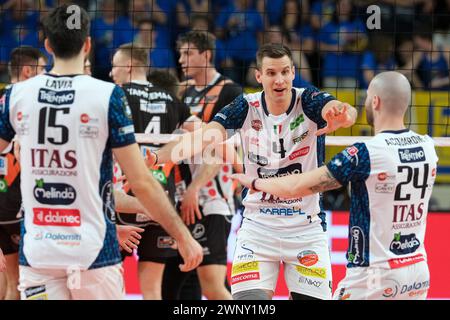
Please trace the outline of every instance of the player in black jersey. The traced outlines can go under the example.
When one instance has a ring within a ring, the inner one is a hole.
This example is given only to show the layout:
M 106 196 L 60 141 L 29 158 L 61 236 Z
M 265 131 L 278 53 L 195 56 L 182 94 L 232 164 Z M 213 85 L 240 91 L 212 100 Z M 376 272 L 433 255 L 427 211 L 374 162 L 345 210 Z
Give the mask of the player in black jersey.
M 201 167 L 192 167 L 193 175 L 192 181 L 185 181 L 188 186 L 183 196 L 181 207 L 182 218 L 190 226 L 193 234 L 203 247 L 204 251 L 204 259 L 196 271 L 200 282 L 203 295 L 210 299 L 231 299 L 231 295 L 224 285 L 226 276 L 227 258 L 227 242 L 231 225 L 231 218 L 234 213 L 233 192 L 232 184 L 227 175 L 232 172 L 229 165 L 215 167 L 217 171 L 206 174 L 200 174 Z M 190 108 L 192 114 L 196 114 L 203 122 L 207 123 L 225 106 L 243 92 L 241 87 L 219 73 L 214 66 L 215 36 L 206 32 L 192 31 L 181 36 L 178 42 L 181 68 L 187 79 L 191 79 L 193 84 L 186 87 L 182 99 Z M 180 298 L 180 292 L 187 275 L 177 272 L 176 267 L 178 261 L 170 259 L 164 279 L 163 286 L 163 293 L 172 294 L 166 298 L 175 299 Z
M 0 155 L 0 247 L 5 255 L 6 265 L 5 278 L 6 282 L 4 298 L 8 300 L 17 300 L 21 297 L 17 288 L 19 278 L 18 267 L 18 248 L 20 237 L 20 223 L 21 217 L 19 212 L 21 207 L 20 178 L 20 168 L 19 163 L 14 156 L 11 144 L 7 151 Z M 38 49 L 27 46 L 23 46 L 15 49 L 11 52 L 8 68 L 11 84 L 26 80 L 44 72 L 47 63 L 47 59 Z M 3 92 L 0 92 L 0 100 L 3 99 Z
M 172 93 L 147 81 L 146 74 L 149 63 L 147 50 L 132 44 L 124 44 L 118 48 L 113 58 L 111 76 L 116 84 L 121 85 L 125 92 L 132 112 L 133 121 L 136 133 L 159 134 L 170 134 L 179 128 L 189 131 L 193 131 L 196 125 L 200 125 L 200 120 L 196 117 L 191 115 L 188 107 L 183 103 Z M 139 258 L 138 272 L 141 290 L 145 299 L 161 299 L 161 288 L 162 276 L 166 259 L 177 254 L 173 247 L 174 241 L 159 224 L 148 219 L 145 215 L 138 213 L 134 215 L 118 215 L 119 223 L 139 226 L 145 229 L 137 251 Z M 173 163 L 167 163 L 161 166 L 152 167 L 153 175 L 160 183 L 168 194 L 170 199 L 174 202 L 175 192 L 175 167 Z M 148 149 L 155 150 L 162 146 L 155 144 L 142 144 L 141 148 L 144 157 Z

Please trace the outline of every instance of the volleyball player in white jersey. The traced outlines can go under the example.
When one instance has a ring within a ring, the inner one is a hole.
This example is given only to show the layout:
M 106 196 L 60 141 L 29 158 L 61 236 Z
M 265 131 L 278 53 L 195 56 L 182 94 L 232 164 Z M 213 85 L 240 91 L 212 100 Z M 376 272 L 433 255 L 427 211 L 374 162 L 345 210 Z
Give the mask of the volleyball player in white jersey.
M 169 147 L 161 149 L 158 153 L 159 161 L 164 162 L 172 156 L 172 160 L 198 152 L 200 143 L 191 143 L 203 140 L 203 148 L 213 142 L 223 141 L 227 129 L 239 130 L 245 159 L 245 172 L 254 177 L 265 178 L 288 175 L 298 172 L 309 171 L 319 167 L 324 161 L 324 134 L 339 128 L 351 126 L 356 121 L 356 109 L 337 100 L 329 94 L 312 87 L 299 89 L 292 87 L 295 71 L 290 50 L 281 44 L 263 45 L 257 53 L 257 69 L 255 73 L 257 81 L 262 84 L 264 91 L 239 97 L 220 111 L 208 125 L 191 135 L 184 135 L 172 155 Z M 325 215 L 322 210 L 319 195 L 306 198 L 282 199 L 260 192 L 246 195 L 242 201 L 245 207 L 243 222 L 238 236 L 231 277 L 233 299 L 271 299 L 278 279 L 280 262 L 284 263 L 286 282 L 293 299 L 331 299 L 331 267 L 326 229 Z
M 0 121 L 0 150 L 4 149 L 16 133 L 21 146 L 21 188 L 24 212 L 24 221 L 22 227 L 22 239 L 19 251 L 21 298 L 26 299 L 122 299 L 124 292 L 122 270 L 114 220 L 114 202 L 112 192 L 112 151 L 118 160 L 127 177 L 133 191 L 153 218 L 161 223 L 176 240 L 185 263 L 179 267 L 187 271 L 196 267 L 202 260 L 202 250 L 171 206 L 159 184 L 149 174 L 134 138 L 134 131 L 127 102 L 123 90 L 113 84 L 94 79 L 83 74 L 84 61 L 91 48 L 89 33 L 89 16 L 83 8 L 77 8 L 79 25 L 74 24 L 68 5 L 63 5 L 49 12 L 43 24 L 46 36 L 45 47 L 54 57 L 54 66 L 50 73 L 13 85 L 6 92 L 6 97 L 1 106 Z
M 351 199 L 347 274 L 340 283 L 334 295 L 334 299 L 425 299 L 430 285 L 426 254 L 424 244 L 428 205 L 436 175 L 438 157 L 435 150 L 433 141 L 428 135 L 420 135 L 406 128 L 403 119 L 411 98 L 411 89 L 408 80 L 398 72 L 385 72 L 376 76 L 370 83 L 365 104 L 368 123 L 374 126 L 376 136 L 365 143 L 356 143 L 335 156 L 327 165 L 303 174 L 265 180 L 243 175 L 234 175 L 246 186 L 283 198 L 310 197 L 313 193 L 336 189 L 351 182 Z

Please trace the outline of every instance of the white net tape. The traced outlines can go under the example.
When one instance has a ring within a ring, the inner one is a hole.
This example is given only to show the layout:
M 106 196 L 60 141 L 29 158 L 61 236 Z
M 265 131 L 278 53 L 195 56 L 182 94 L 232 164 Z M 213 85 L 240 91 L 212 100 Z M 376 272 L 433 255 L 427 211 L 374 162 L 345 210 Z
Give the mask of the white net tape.
M 327 136 L 325 141 L 327 146 L 347 146 L 353 144 L 357 142 L 363 142 L 368 140 L 372 138 L 371 136 Z M 175 134 L 136 134 L 136 138 L 138 143 L 145 143 L 164 144 L 176 139 L 179 135 Z M 435 145 L 439 147 L 450 147 L 450 137 L 434 137 Z M 235 135 L 226 141 L 232 142 L 237 145 L 240 145 L 239 135 Z

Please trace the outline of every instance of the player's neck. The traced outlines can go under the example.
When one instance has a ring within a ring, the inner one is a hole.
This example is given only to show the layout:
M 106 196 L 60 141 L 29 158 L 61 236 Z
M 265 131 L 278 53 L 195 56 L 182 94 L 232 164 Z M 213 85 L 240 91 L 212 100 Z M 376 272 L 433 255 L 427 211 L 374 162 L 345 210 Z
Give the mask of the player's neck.
M 374 127 L 375 134 L 377 134 L 384 131 L 396 131 L 403 130 L 406 128 L 404 124 L 403 119 L 380 119 L 375 122 Z
M 84 74 L 84 57 L 80 56 L 70 59 L 66 59 L 54 58 L 54 65 L 50 72 L 49 71 L 50 74 L 61 75 L 63 75 Z
M 147 78 L 145 74 L 141 74 L 135 75 L 133 74 L 130 80 L 130 82 L 134 82 L 136 81 L 143 82 L 147 82 Z
M 266 95 L 265 97 L 265 101 L 267 108 L 268 112 L 273 115 L 277 116 L 287 112 L 291 103 L 292 99 L 292 92 L 289 92 L 283 100 L 278 101 L 274 101 L 270 100 Z
M 205 87 L 211 83 L 217 75 L 218 73 L 214 67 L 208 67 L 204 68 L 201 68 L 201 72 L 194 76 L 193 78 L 195 82 L 195 86 L 197 89 L 201 89 Z

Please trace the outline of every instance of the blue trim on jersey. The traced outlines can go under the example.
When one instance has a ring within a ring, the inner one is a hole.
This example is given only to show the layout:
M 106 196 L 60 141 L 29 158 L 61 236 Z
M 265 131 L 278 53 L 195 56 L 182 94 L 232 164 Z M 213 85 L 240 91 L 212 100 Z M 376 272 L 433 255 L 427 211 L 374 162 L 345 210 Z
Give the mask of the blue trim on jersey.
M 7 88 L 5 93 L 4 96 L 4 101 L 1 97 L 0 102 L 3 100 L 3 102 L 0 106 L 0 138 L 9 142 L 14 138 L 15 134 L 15 132 L 10 122 L 10 97 L 12 89 L 12 85 L 11 87 Z
M 330 94 L 325 92 L 321 92 L 317 87 L 312 86 L 304 89 L 301 96 L 302 102 L 302 107 L 304 112 L 307 117 L 317 124 L 319 129 L 326 126 L 326 122 L 322 116 L 322 111 L 325 105 L 329 102 L 337 99 Z
M 397 130 L 387 130 L 379 132 L 381 133 L 386 133 L 397 134 L 401 134 L 406 133 L 410 131 L 410 129 L 406 128 L 407 129 Z
M 242 94 L 237 97 L 229 104 L 223 108 L 222 108 L 220 112 L 216 114 L 212 120 L 213 121 L 217 122 L 222 125 L 226 129 L 234 129 L 236 130 L 242 128 L 243 125 L 248 113 L 249 109 L 249 105 L 243 94 Z
M 110 98 L 108 113 L 108 118 L 110 146 L 113 148 L 121 147 L 136 143 L 134 126 L 133 124 L 131 111 L 124 90 L 118 86 L 115 86 Z
M 364 143 L 356 143 L 334 156 L 327 165 L 328 170 L 339 183 L 344 186 L 351 182 L 351 199 L 350 214 L 349 237 L 349 247 L 346 255 L 348 262 L 347 267 L 364 267 L 370 265 L 369 246 L 370 218 L 369 199 L 366 182 L 370 175 L 370 156 L 367 148 Z
M 20 231 L 21 237 L 19 243 L 19 253 L 18 251 L 19 257 L 19 265 L 26 266 L 30 266 L 25 256 L 23 251 L 24 243 L 24 237 L 26 233 L 25 222 L 25 214 L 23 219 L 20 223 Z
M 103 153 L 100 171 L 99 194 L 103 201 L 103 210 L 106 227 L 106 231 L 103 245 L 96 259 L 88 269 L 94 269 L 117 264 L 121 262 L 121 257 L 116 232 L 114 209 L 114 200 L 112 187 L 113 169 L 113 161 L 110 141 L 108 140 Z
M 325 158 L 325 135 L 322 135 L 317 137 L 317 161 L 318 167 L 322 166 L 324 164 Z M 319 198 L 319 206 L 321 213 L 318 215 L 321 220 L 321 225 L 324 231 L 328 230 L 327 229 L 326 215 L 324 211 L 323 202 L 323 195 L 324 194 L 320 193 Z
M 291 90 L 292 94 L 291 101 L 288 109 L 286 112 L 287 116 L 291 112 L 295 105 L 296 97 L 296 91 L 293 87 Z M 269 117 L 269 113 L 265 99 L 265 92 L 263 91 L 261 95 L 262 106 L 265 114 Z

